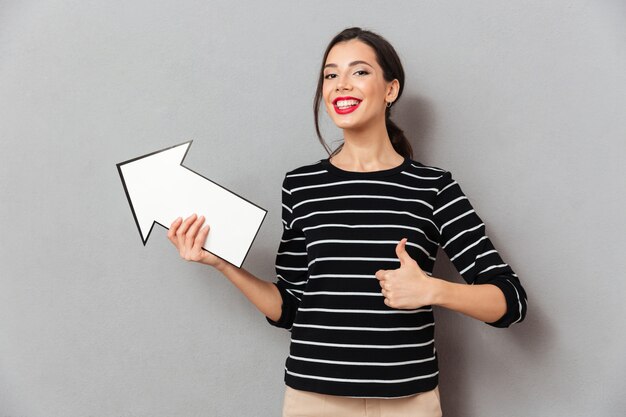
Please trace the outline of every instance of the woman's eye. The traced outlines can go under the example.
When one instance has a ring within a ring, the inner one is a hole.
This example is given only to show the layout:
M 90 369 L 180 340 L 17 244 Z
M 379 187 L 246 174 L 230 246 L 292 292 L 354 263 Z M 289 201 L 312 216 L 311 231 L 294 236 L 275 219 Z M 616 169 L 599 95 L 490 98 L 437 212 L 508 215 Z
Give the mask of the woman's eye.
M 365 75 L 369 74 L 369 72 L 365 70 L 359 70 L 354 73 L 355 74 L 361 75 Z M 331 79 L 336 77 L 336 74 L 332 73 L 324 76 L 324 79 Z

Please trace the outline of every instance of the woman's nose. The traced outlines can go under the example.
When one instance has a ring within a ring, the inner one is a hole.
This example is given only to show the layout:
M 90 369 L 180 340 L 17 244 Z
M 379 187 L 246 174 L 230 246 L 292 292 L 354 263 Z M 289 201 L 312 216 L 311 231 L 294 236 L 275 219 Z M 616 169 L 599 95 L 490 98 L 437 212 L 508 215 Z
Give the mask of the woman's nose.
M 350 84 L 346 78 L 347 77 L 339 76 L 337 80 L 337 82 L 336 87 L 337 91 L 348 89 L 350 88 Z

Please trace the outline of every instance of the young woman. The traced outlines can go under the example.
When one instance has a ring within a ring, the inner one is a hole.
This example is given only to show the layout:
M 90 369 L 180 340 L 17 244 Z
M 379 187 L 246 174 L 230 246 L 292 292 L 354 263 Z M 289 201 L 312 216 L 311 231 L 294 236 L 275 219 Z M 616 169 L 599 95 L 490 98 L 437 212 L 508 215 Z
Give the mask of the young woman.
M 333 38 L 325 51 L 314 104 L 317 135 L 330 157 L 286 172 L 282 187 L 282 210 L 283 232 L 276 259 L 277 282 L 265 282 L 242 268 L 237 268 L 201 248 L 210 230 L 203 217 L 180 218 L 171 224 L 168 236 L 183 258 L 217 267 L 266 317 L 270 324 L 291 330 L 290 352 L 285 369 L 286 386 L 283 416 L 442 416 L 438 388 L 438 366 L 434 338 L 433 304 L 449 308 L 496 327 L 505 327 L 523 320 L 526 314 L 526 294 L 513 270 L 502 259 L 485 232 L 486 227 L 449 171 L 412 160 L 412 148 L 401 130 L 390 120 L 391 109 L 401 96 L 404 85 L 404 74 L 398 54 L 384 38 L 370 31 L 354 27 L 346 29 Z M 318 112 L 321 102 L 333 122 L 343 130 L 344 143 L 331 154 L 320 133 Z M 431 276 L 438 247 L 442 246 L 468 285 L 458 284 Z

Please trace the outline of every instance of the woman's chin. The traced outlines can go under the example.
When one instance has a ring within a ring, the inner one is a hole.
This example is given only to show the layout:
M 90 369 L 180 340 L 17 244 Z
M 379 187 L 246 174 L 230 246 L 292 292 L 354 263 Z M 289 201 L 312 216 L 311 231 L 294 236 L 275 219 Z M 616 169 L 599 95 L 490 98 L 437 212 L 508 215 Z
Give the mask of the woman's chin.
M 335 121 L 335 125 L 336 127 L 345 131 L 361 131 L 367 128 L 366 124 L 361 121 L 341 120 L 339 121 Z

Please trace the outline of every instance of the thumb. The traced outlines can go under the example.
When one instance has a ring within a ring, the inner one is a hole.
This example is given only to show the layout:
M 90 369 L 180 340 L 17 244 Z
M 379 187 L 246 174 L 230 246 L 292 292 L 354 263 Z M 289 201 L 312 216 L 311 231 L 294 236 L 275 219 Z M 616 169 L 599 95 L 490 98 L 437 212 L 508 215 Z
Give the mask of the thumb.
M 396 247 L 396 253 L 400 261 L 401 265 L 402 266 L 406 264 L 410 261 L 412 260 L 412 259 L 406 250 L 406 243 L 408 239 L 407 238 L 403 238 L 398 244 Z

